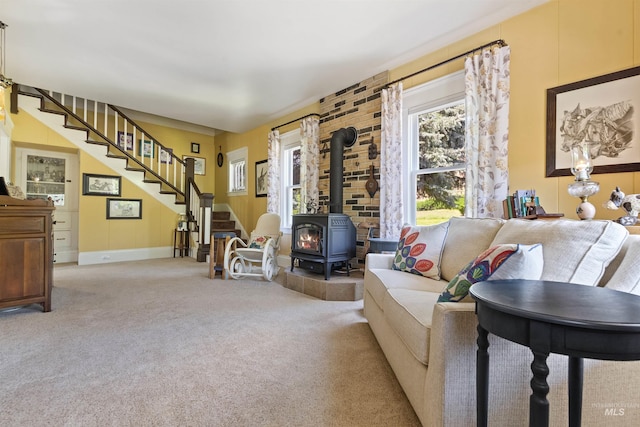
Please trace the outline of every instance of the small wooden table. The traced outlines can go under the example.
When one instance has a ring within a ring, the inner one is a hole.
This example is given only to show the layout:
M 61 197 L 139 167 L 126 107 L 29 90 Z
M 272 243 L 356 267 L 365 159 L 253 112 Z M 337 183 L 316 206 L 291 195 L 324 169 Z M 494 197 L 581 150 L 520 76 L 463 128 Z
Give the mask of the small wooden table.
M 477 283 L 470 288 L 470 293 L 476 301 L 476 312 L 478 319 L 478 337 L 476 390 L 477 394 L 477 423 L 479 427 L 487 426 L 489 373 L 488 332 L 492 334 L 529 347 L 533 354 L 529 426 L 549 426 L 549 403 L 546 397 L 549 389 L 546 379 L 549 371 L 546 360 L 550 353 L 569 355 L 568 378 L 569 406 L 569 426 L 581 426 L 583 358 L 606 360 L 640 360 L 640 296 L 604 288 L 548 281 L 514 280 L 497 280 Z

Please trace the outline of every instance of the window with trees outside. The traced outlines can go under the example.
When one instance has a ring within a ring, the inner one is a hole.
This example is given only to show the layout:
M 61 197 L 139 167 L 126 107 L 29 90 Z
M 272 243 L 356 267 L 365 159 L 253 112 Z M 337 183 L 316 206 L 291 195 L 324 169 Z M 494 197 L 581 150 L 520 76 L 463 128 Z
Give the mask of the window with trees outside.
M 405 215 L 410 223 L 418 225 L 429 225 L 443 222 L 454 216 L 464 215 L 465 191 L 465 122 L 464 77 L 463 73 L 456 73 L 407 91 L 404 100 L 406 131 L 408 172 L 405 178 L 407 183 L 404 197 Z
M 300 131 L 296 130 L 281 135 L 280 139 L 281 145 L 281 196 L 280 200 L 281 206 L 281 228 L 284 233 L 291 233 L 292 219 L 292 215 L 300 214 L 301 196 L 300 178 L 301 158 L 301 150 Z

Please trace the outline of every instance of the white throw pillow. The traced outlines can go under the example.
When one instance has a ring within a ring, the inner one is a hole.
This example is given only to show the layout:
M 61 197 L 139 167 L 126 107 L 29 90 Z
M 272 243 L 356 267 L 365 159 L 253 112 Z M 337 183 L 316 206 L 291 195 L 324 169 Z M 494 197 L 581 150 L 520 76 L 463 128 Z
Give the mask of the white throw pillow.
M 438 280 L 440 279 L 440 261 L 448 228 L 448 222 L 443 223 L 430 226 L 413 226 L 405 225 L 402 230 L 400 238 L 394 259 L 392 269 L 420 275 Z
M 621 225 L 607 220 L 537 220 L 511 219 L 505 223 L 495 236 L 492 245 L 516 242 L 527 244 L 543 243 L 544 249 L 544 267 L 541 280 L 567 282 L 594 286 L 598 284 L 606 267 L 620 250 L 629 232 Z

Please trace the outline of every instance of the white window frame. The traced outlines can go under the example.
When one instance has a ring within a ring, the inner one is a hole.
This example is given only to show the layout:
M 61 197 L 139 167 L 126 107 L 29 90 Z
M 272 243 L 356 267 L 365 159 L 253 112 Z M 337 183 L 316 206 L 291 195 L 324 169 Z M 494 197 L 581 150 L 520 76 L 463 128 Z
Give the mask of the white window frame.
M 419 138 L 415 131 L 417 127 L 417 113 L 422 113 L 429 110 L 433 111 L 464 100 L 465 94 L 464 70 L 457 72 L 409 89 L 403 92 L 403 108 L 402 139 L 406 148 L 402 151 L 403 164 L 408 166 L 403 168 L 403 214 L 405 221 L 411 224 L 416 224 L 416 184 L 418 172 L 418 150 Z
M 280 135 L 280 152 L 281 166 L 280 193 L 281 231 L 285 234 L 291 234 L 292 220 L 292 198 L 290 193 L 293 188 L 300 188 L 300 185 L 292 185 L 293 169 L 291 162 L 291 156 L 287 154 L 297 148 L 301 149 L 301 140 L 300 131 L 297 129 Z
M 247 185 L 248 181 L 247 177 L 248 153 L 248 147 L 243 147 L 226 153 L 228 166 L 228 189 L 227 196 L 244 196 L 248 195 Z M 241 172 L 243 176 L 238 180 L 244 182 L 236 182 L 235 173 L 236 167 L 242 167 Z M 243 163 L 243 166 L 238 164 Z M 236 188 L 238 186 L 241 188 Z

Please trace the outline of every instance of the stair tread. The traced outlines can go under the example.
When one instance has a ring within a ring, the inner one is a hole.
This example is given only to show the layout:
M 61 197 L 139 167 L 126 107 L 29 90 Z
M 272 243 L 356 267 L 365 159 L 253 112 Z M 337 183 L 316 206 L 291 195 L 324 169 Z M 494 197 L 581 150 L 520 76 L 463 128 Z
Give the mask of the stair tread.
M 40 99 L 40 106 L 38 110 L 44 113 L 64 116 L 65 120 L 62 126 L 67 129 L 83 131 L 86 132 L 85 142 L 90 144 L 109 147 L 114 146 L 113 142 L 90 139 L 93 134 L 97 132 L 98 136 L 102 135 L 93 129 L 90 125 L 70 111 L 67 111 L 68 106 L 60 107 L 57 105 L 57 101 L 47 101 L 47 97 L 43 95 L 19 90 L 18 95 L 27 96 Z M 173 189 L 172 185 L 165 182 L 163 185 L 163 180 L 154 178 L 142 178 L 143 183 L 160 184 L 159 194 L 162 194 L 175 196 L 175 205 L 187 205 L 184 196 L 177 190 Z M 116 151 L 112 152 L 108 150 L 104 157 L 127 160 L 130 157 L 125 154 L 121 154 Z M 124 169 L 128 171 L 143 172 L 147 172 L 146 167 L 132 167 L 127 164 Z

